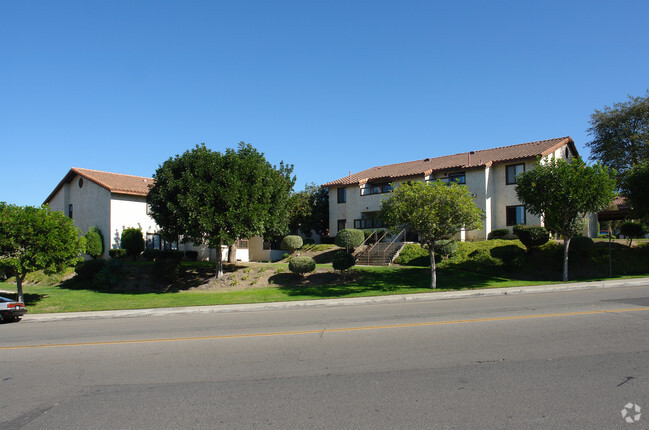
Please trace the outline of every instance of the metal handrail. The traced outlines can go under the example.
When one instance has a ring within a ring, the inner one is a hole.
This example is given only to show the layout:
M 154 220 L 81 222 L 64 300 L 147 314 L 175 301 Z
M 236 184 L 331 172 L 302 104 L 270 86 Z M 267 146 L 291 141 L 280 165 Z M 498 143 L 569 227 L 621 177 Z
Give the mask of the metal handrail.
M 384 233 L 381 237 L 382 238 L 378 238 L 377 230 L 375 230 L 371 236 L 370 234 L 370 237 L 375 234 L 376 234 L 377 239 L 375 243 L 368 249 L 362 253 L 362 256 L 367 256 L 367 264 L 369 264 L 369 260 L 371 255 L 372 250 L 384 239 L 387 234 L 387 229 Z
M 365 245 L 366 245 L 366 242 L 372 238 L 370 237 L 377 235 L 377 230 L 375 230 L 356 248 L 359 249 Z M 368 250 L 365 249 L 356 255 L 358 259 L 359 258 Z
M 400 236 L 404 235 L 404 239 L 406 230 L 404 229 L 402 229 L 402 230 L 390 243 L 384 250 L 383 253 L 383 261 L 385 261 L 387 251 L 390 249 Z

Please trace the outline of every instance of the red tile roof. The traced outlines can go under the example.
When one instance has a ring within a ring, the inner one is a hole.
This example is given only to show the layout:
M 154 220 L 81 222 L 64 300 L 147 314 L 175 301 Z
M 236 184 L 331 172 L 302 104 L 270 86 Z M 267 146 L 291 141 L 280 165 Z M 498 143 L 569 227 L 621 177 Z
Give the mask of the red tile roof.
M 399 178 L 428 175 L 435 171 L 440 171 L 456 169 L 467 169 L 488 166 L 493 164 L 533 158 L 550 154 L 565 144 L 569 145 L 574 155 L 578 155 L 574 142 L 570 136 L 546 140 L 531 142 L 496 148 L 462 153 L 439 157 L 375 167 L 337 179 L 322 185 L 322 187 L 331 187 L 361 184 L 369 181 L 392 180 Z
M 107 189 L 112 193 L 140 196 L 145 196 L 148 194 L 150 185 L 155 181 L 151 178 L 113 173 L 87 169 L 79 168 L 72 168 L 47 198 L 44 203 L 48 203 L 65 183 L 69 183 L 78 175 L 99 185 Z

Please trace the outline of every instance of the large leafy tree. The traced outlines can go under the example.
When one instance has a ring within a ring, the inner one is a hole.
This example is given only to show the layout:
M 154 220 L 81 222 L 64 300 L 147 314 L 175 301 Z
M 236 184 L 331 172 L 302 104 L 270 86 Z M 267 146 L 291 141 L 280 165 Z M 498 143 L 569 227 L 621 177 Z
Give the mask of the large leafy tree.
M 539 160 L 533 169 L 522 173 L 517 176 L 516 192 L 528 211 L 534 214 L 542 216 L 546 228 L 561 235 L 564 240 L 563 280 L 568 281 L 568 254 L 571 239 L 582 231 L 585 216 L 589 213 L 598 211 L 606 207 L 613 200 L 616 182 L 614 177 L 609 169 L 598 164 L 591 166 L 586 165 L 581 159 L 575 159 L 570 162 L 563 159 L 551 159 L 544 162 Z
M 621 183 L 621 193 L 628 201 L 635 216 L 645 220 L 649 220 L 649 161 L 636 165 L 627 172 Z
M 606 106 L 601 110 L 596 110 L 591 116 L 590 127 L 587 131 L 594 138 L 586 144 L 590 148 L 592 158 L 622 174 L 628 169 L 635 165 L 649 160 L 649 89 L 644 97 L 629 97 L 628 101 L 615 104 L 611 107 Z
M 0 202 L 0 271 L 16 278 L 18 301 L 24 301 L 22 285 L 27 274 L 35 271 L 42 270 L 47 274 L 58 273 L 67 267 L 73 266 L 82 259 L 81 255 L 85 250 L 85 241 L 71 219 L 60 212 L 52 211 L 47 207 L 18 206 Z
M 305 234 L 308 238 L 312 230 L 322 236 L 327 232 L 329 224 L 328 189 L 320 187 L 313 183 L 305 186 L 304 190 L 292 194 L 288 205 L 289 217 L 289 228 L 292 232 L 297 234 L 298 230 Z
M 228 148 L 224 154 L 209 149 L 203 144 L 165 161 L 157 170 L 154 176 L 155 181 L 148 196 L 152 216 L 160 227 L 163 237 L 168 240 L 182 239 L 198 245 L 205 244 L 217 250 L 217 278 L 222 275 L 222 245 L 232 246 L 237 239 L 261 235 L 279 236 L 287 232 L 288 217 L 286 207 L 295 179 L 291 177 L 293 166 L 280 163 L 279 167 L 273 166 L 251 145 L 241 142 L 236 150 Z
M 409 231 L 419 235 L 423 247 L 429 251 L 431 270 L 431 288 L 437 288 L 435 257 L 435 241 L 451 238 L 462 229 L 471 230 L 481 228 L 484 216 L 482 211 L 476 205 L 473 197 L 466 186 L 453 182 L 446 184 L 439 181 L 430 183 L 418 182 L 404 183 L 395 188 L 390 194 L 388 198 L 381 203 L 381 216 L 385 223 L 393 231 L 405 226 Z

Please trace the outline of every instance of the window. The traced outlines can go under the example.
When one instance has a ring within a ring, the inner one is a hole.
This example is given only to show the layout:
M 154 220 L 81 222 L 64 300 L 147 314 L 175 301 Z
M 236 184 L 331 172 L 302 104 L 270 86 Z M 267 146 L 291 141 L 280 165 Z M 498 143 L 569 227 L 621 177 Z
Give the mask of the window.
M 346 228 L 346 220 L 342 219 L 344 220 L 338 220 L 337 225 L 337 229 L 338 231 L 342 230 Z
M 159 234 L 155 234 L 147 233 L 146 236 L 146 249 L 153 250 L 153 249 L 160 250 L 178 250 L 178 241 L 169 241 L 163 240 Z
M 438 179 L 442 182 L 448 184 L 452 182 L 455 182 L 459 184 L 466 184 L 466 181 L 465 172 L 459 172 L 457 173 L 452 173 L 447 176 L 447 177 Z
M 506 225 L 511 226 L 519 224 L 526 224 L 526 218 L 525 209 L 523 205 L 516 206 L 510 206 L 506 207 Z
M 516 164 L 514 165 L 510 165 L 506 166 L 506 184 L 508 185 L 512 184 L 516 184 L 516 176 L 520 173 L 524 172 L 525 170 L 525 165 L 523 164 Z
M 388 193 L 392 191 L 392 187 L 390 183 L 382 183 L 374 184 L 366 183 L 361 186 L 361 196 L 370 195 L 375 194 Z
M 337 202 L 340 203 L 346 203 L 346 188 L 338 188 L 337 191 Z
M 354 228 L 357 229 L 370 229 L 383 227 L 383 225 L 382 221 L 376 218 L 365 218 L 361 219 L 355 219 L 354 222 Z
M 68 214 L 69 218 L 73 218 L 73 204 L 69 204 L 68 210 Z
M 147 215 L 151 215 L 151 206 L 148 202 L 146 205 L 146 213 Z
M 83 186 L 83 178 L 81 178 L 83 177 L 79 178 L 78 184 L 79 188 L 82 188 Z

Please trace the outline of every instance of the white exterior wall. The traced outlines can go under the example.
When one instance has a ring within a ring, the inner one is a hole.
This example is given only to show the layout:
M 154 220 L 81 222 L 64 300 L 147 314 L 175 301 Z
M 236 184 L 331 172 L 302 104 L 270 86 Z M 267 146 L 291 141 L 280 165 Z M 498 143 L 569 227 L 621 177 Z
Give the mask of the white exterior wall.
M 69 216 L 69 205 L 72 204 L 74 225 L 84 234 L 92 227 L 96 226 L 101 232 L 104 237 L 104 241 L 105 257 L 110 246 L 110 204 L 111 192 L 93 182 L 86 179 L 83 180 L 83 185 L 79 187 L 79 176 L 75 176 L 71 182 L 64 184 L 56 194 L 49 200 L 49 205 L 52 210 L 59 211 Z
M 143 234 L 146 239 L 146 233 L 158 233 L 158 227 L 154 220 L 146 212 L 146 197 L 116 194 L 113 194 L 111 201 L 110 208 L 111 227 L 110 228 L 111 248 L 121 248 L 121 237 L 122 231 L 126 228 L 141 228 Z
M 471 193 L 475 194 L 476 205 L 485 213 L 484 229 L 458 233 L 458 239 L 477 240 L 485 240 L 491 231 L 497 229 L 507 228 L 511 231 L 513 226 L 506 226 L 506 207 L 522 205 L 515 192 L 515 184 L 506 184 L 506 166 L 516 164 L 525 164 L 525 172 L 533 169 L 536 159 L 529 159 L 522 161 L 514 161 L 478 168 L 465 170 L 466 185 Z M 347 186 L 347 203 L 337 203 L 337 188 L 330 188 L 329 197 L 330 235 L 335 236 L 338 231 L 337 226 L 338 220 L 346 219 L 346 228 L 353 228 L 353 220 L 361 218 L 361 213 L 378 211 L 380 207 L 380 201 L 389 194 L 377 194 L 365 196 L 360 196 L 360 185 Z M 576 155 L 571 153 L 569 145 L 564 145 L 543 159 L 555 158 L 559 159 L 566 158 L 571 159 Z M 526 211 L 526 225 L 543 225 L 542 218 Z M 450 173 L 460 173 L 462 169 L 452 171 L 440 172 L 435 172 L 426 180 L 446 178 Z M 596 231 L 596 226 L 590 225 L 590 234 Z

